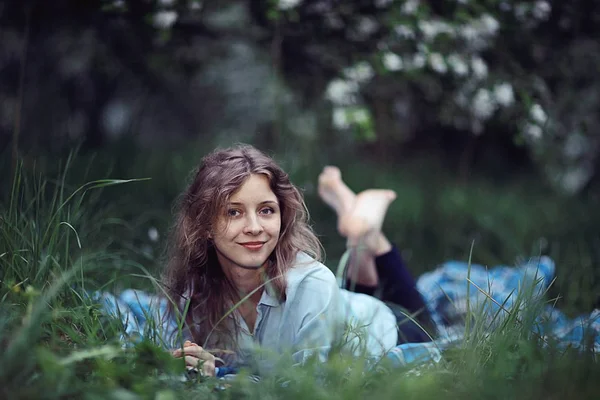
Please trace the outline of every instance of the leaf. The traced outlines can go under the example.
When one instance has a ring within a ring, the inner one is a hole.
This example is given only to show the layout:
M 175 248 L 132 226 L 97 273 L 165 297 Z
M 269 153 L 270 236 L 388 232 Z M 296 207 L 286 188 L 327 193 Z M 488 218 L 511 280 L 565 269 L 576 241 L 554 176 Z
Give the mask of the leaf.
M 68 356 L 58 361 L 58 364 L 63 366 L 83 361 L 87 359 L 100 357 L 110 359 L 122 354 L 123 354 L 124 350 L 115 346 L 111 345 L 107 345 L 102 347 L 93 349 L 79 351 L 75 352 Z

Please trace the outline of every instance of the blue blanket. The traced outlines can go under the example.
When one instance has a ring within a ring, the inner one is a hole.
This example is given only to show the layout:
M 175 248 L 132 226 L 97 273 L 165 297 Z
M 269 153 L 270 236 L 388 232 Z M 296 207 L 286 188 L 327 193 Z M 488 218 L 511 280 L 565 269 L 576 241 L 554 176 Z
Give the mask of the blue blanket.
M 417 281 L 417 286 L 430 311 L 438 332 L 437 340 L 427 343 L 409 343 L 400 345 L 390 351 L 387 355 L 394 365 L 401 366 L 417 362 L 438 361 L 442 358 L 442 352 L 450 346 L 461 342 L 465 334 L 467 315 L 471 315 L 471 324 L 483 324 L 490 331 L 496 328 L 512 313 L 516 313 L 517 319 L 525 314 L 527 307 L 533 307 L 536 314 L 534 320 L 531 324 L 538 337 L 547 342 L 551 341 L 565 347 L 580 348 L 591 343 L 596 354 L 600 351 L 600 310 L 596 309 L 592 313 L 569 319 L 551 303 L 543 303 L 548 299 L 544 296 L 555 275 L 555 263 L 548 257 L 532 259 L 518 267 L 498 266 L 489 269 L 480 265 L 469 265 L 463 262 L 450 261 L 443 264 L 433 271 L 422 275 Z M 474 314 L 478 320 L 474 321 Z
M 554 261 L 547 257 L 533 259 L 519 267 L 499 266 L 491 268 L 454 261 L 446 262 L 433 271 L 423 274 L 417 281 L 417 285 L 430 311 L 438 332 L 434 341 L 426 343 L 410 343 L 399 345 L 387 353 L 387 358 L 397 367 L 416 363 L 440 361 L 444 350 L 461 342 L 465 332 L 467 315 L 471 315 L 471 325 L 484 324 L 488 330 L 493 330 L 514 312 L 518 318 L 526 313 L 527 307 L 537 307 L 543 300 L 547 289 L 554 277 L 555 269 Z M 151 334 L 160 343 L 162 339 L 161 332 L 173 331 L 176 322 L 162 318 L 167 305 L 165 300 L 138 290 L 126 290 L 117 296 L 107 293 L 95 293 L 93 297 L 102 304 L 106 312 L 119 318 L 123 322 L 124 341 L 136 341 Z M 590 314 L 570 319 L 548 302 L 537 311 L 533 328 L 542 339 L 556 341 L 562 345 L 578 348 L 590 344 L 596 352 L 600 352 L 600 310 L 595 310 Z M 226 367 L 216 371 L 220 375 L 230 372 Z M 477 316 L 477 321 L 473 320 L 473 315 Z M 163 340 L 162 345 L 168 346 Z

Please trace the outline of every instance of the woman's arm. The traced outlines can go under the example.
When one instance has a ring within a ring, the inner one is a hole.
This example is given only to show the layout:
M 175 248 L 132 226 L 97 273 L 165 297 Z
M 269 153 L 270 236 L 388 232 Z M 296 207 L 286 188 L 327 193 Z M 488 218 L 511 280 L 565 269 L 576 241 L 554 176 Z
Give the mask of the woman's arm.
M 321 360 L 325 360 L 333 343 L 341 337 L 343 330 L 343 319 L 340 311 L 341 301 L 340 291 L 335 277 L 329 269 L 321 264 L 317 268 L 311 267 L 306 271 L 298 270 L 301 274 L 300 279 L 288 279 L 287 319 L 286 317 L 282 329 L 292 329 L 293 343 L 292 347 L 294 361 L 300 363 L 316 353 Z

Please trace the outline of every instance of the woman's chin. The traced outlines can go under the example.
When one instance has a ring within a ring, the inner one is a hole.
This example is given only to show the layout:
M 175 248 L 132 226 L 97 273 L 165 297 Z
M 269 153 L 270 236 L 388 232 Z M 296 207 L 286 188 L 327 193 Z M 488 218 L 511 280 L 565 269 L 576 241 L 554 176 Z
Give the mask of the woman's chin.
M 265 257 L 260 257 L 254 256 L 256 257 L 244 257 L 235 262 L 235 265 L 239 267 L 240 268 L 250 270 L 255 270 L 259 269 L 264 266 L 267 258 Z

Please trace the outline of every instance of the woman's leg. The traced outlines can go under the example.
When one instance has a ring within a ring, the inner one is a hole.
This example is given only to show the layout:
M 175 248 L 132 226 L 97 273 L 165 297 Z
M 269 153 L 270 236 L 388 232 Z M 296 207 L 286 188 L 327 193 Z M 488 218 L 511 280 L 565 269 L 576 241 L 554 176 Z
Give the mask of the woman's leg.
M 359 224 L 356 217 L 348 219 L 356 203 L 356 195 L 342 180 L 340 171 L 337 167 L 331 166 L 327 166 L 319 176 L 318 181 L 318 191 L 321 198 L 324 202 L 334 209 L 338 217 L 338 223 L 337 228 L 341 236 L 349 239 L 349 234 L 355 238 L 361 237 L 361 233 L 356 231 L 360 229 L 365 230 L 366 224 Z M 357 251 L 353 253 L 352 261 L 347 269 L 347 277 L 355 287 L 356 291 L 372 295 L 378 285 L 379 281 L 378 275 L 376 269 L 374 258 L 370 252 L 362 251 Z M 347 246 L 356 248 L 357 243 L 353 243 L 350 238 Z M 365 199 L 363 195 L 363 203 Z
M 408 271 L 398 252 L 381 231 L 382 224 L 389 206 L 396 196 L 393 191 L 372 189 L 361 192 L 358 196 L 343 182 L 339 168 L 329 166 L 325 168 L 319 177 L 319 193 L 322 199 L 336 211 L 338 218 L 338 232 L 348 240 L 348 247 L 353 250 L 350 264 L 347 269 L 347 278 L 352 284 L 373 293 L 380 284 L 379 271 L 386 277 L 384 286 L 395 287 L 404 282 L 394 283 L 398 280 L 406 281 L 409 286 L 415 286 L 414 280 Z M 394 291 L 390 289 L 384 291 L 387 301 L 399 302 L 393 297 L 401 295 L 398 290 Z
M 376 284 L 381 291 L 380 299 L 389 304 L 397 316 L 399 321 L 401 339 L 405 342 L 428 341 L 429 337 L 404 314 L 409 314 L 419 322 L 426 330 L 431 330 L 432 325 L 431 320 L 423 299 L 416 286 L 416 282 L 406 266 L 397 247 L 393 246 L 381 231 L 382 225 L 389 205 L 395 198 L 395 194 L 382 190 L 368 190 L 357 194 L 353 208 L 342 219 L 342 229 L 347 236 L 349 243 L 360 256 L 351 258 L 351 267 L 359 270 L 374 263 L 377 280 Z M 374 288 L 368 289 L 370 282 L 361 281 L 358 290 L 374 292 Z M 370 264 L 365 264 L 363 260 L 370 260 Z
M 399 319 L 400 337 L 412 342 L 429 340 L 427 335 L 406 317 L 402 313 L 413 314 L 419 323 L 430 330 L 431 321 L 423 300 L 416 287 L 416 282 L 408 270 L 397 248 L 393 246 L 381 231 L 382 224 L 389 206 L 396 196 L 392 190 L 367 190 L 357 195 L 343 182 L 339 169 L 327 166 L 319 177 L 319 193 L 322 199 L 334 209 L 338 215 L 338 232 L 348 239 L 348 245 L 353 249 L 347 272 L 347 287 L 356 292 L 375 295 L 379 288 L 381 300 L 388 303 Z
M 435 331 L 433 321 L 422 297 L 416 286 L 416 282 L 406 266 L 397 247 L 393 246 L 389 252 L 375 258 L 375 262 L 381 283 L 381 299 L 387 303 L 395 314 L 398 320 L 399 330 L 399 343 L 430 341 L 430 336 L 423 332 L 423 328 L 432 336 Z M 404 314 L 407 313 L 419 323 L 419 327 Z

